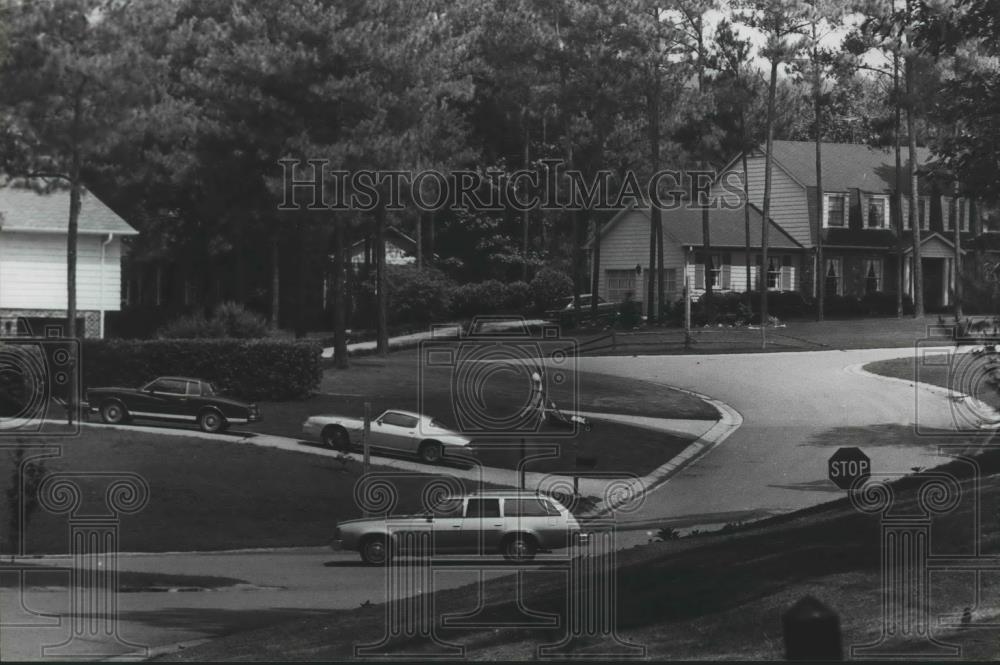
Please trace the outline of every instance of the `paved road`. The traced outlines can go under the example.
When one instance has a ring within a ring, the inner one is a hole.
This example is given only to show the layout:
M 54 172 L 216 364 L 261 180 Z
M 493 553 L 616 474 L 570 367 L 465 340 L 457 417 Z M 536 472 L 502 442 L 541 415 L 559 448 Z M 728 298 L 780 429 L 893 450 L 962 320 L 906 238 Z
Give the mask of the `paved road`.
M 839 445 L 859 445 L 872 459 L 874 473 L 908 473 L 914 467 L 931 467 L 947 460 L 937 452 L 938 439 L 929 437 L 905 446 L 885 438 L 877 425 L 956 429 L 952 403 L 945 396 L 906 383 L 867 375 L 857 370 L 859 364 L 907 355 L 908 349 L 890 349 L 730 355 L 591 358 L 581 359 L 581 369 L 656 382 L 708 394 L 730 405 L 743 416 L 743 425 L 718 447 L 649 494 L 643 507 L 628 519 L 654 521 L 659 519 L 689 526 L 724 523 L 791 511 L 844 496 L 827 478 L 827 460 Z M 646 534 L 633 534 L 626 542 L 642 540 Z M 836 437 L 838 431 L 851 438 L 849 442 Z
M 851 444 L 860 444 L 871 455 L 875 472 L 906 472 L 913 466 L 930 466 L 940 461 L 934 442 L 905 446 L 882 440 L 873 425 L 891 424 L 953 427 L 951 404 L 942 395 L 921 392 L 919 403 L 912 386 L 848 372 L 847 366 L 903 355 L 904 349 L 754 355 L 587 358 L 581 361 L 584 370 L 637 378 L 709 394 L 735 408 L 743 417 L 743 426 L 712 451 L 649 494 L 641 509 L 628 517 L 642 529 L 623 534 L 622 545 L 645 541 L 645 529 L 664 523 L 686 527 L 742 520 L 817 504 L 842 496 L 826 478 L 826 461 L 840 441 L 829 434 L 840 428 L 856 428 Z M 334 608 L 358 607 L 363 601 L 384 598 L 384 571 L 356 566 L 356 556 L 313 549 L 265 553 L 164 555 L 121 557 L 122 569 L 238 577 L 264 588 L 196 593 L 134 593 L 118 595 L 122 637 L 154 647 L 248 629 L 288 616 Z M 0 654 L 3 660 L 38 658 L 38 644 L 57 642 L 67 634 L 67 618 L 61 626 L 45 628 L 4 628 Z M 30 591 L 24 600 L 32 610 L 67 614 L 66 592 Z M 475 574 L 458 568 L 435 576 L 435 587 L 456 586 L 473 580 Z M 19 618 L 20 598 L 4 588 L 0 606 L 5 624 Z M 487 575 L 504 575 L 504 568 L 494 566 Z

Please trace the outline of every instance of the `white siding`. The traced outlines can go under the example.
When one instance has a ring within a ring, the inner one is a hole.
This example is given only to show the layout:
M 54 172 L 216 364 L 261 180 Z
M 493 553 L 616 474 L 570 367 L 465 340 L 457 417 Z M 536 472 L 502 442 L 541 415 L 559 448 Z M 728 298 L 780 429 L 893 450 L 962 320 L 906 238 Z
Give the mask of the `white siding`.
M 772 183 L 770 211 L 770 218 L 793 238 L 804 246 L 809 247 L 813 245 L 810 227 L 807 199 L 807 190 L 796 182 L 780 168 L 775 165 L 772 170 Z M 749 180 L 749 201 L 763 210 L 763 201 L 765 162 L 763 155 L 753 155 L 748 158 L 747 165 Z M 742 182 L 742 165 L 737 161 L 734 169 Z
M 66 309 L 66 236 L 53 233 L 0 232 L 0 308 L 17 309 Z M 78 245 L 77 270 L 77 309 L 82 310 L 99 310 L 116 311 L 120 308 L 121 280 L 121 241 L 117 236 L 105 248 L 103 275 L 103 304 L 100 297 L 102 280 L 101 247 L 107 236 L 80 235 Z
M 601 249 L 601 274 L 599 295 L 607 299 L 607 289 L 606 270 L 633 270 L 637 264 L 642 267 L 643 283 L 648 272 L 650 227 L 649 215 L 646 211 L 632 210 L 625 213 L 622 219 L 602 238 Z M 677 268 L 679 277 L 684 261 L 683 249 L 665 234 L 664 239 L 664 269 Z M 644 293 L 635 293 L 635 300 L 644 300 Z

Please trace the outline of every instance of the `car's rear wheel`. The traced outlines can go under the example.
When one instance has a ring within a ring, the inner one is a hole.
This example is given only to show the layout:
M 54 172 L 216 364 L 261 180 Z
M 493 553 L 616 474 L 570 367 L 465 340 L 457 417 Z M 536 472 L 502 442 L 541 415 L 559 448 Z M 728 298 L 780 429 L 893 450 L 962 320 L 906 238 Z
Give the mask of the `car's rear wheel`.
M 347 432 L 343 427 L 337 426 L 328 426 L 323 429 L 321 437 L 323 445 L 331 449 L 344 452 L 348 452 L 350 447 L 350 440 Z
M 362 543 L 360 550 L 360 554 L 363 561 L 370 565 L 385 565 L 391 560 L 391 553 L 387 538 L 380 536 L 373 536 L 365 539 Z
M 502 553 L 505 559 L 516 561 L 527 561 L 532 560 L 537 552 L 537 544 L 531 536 L 520 534 L 516 534 L 505 539 L 501 547 Z
M 103 423 L 112 424 L 119 424 L 125 421 L 128 416 L 124 407 L 120 402 L 113 401 L 104 404 L 101 408 L 101 415 Z
M 207 433 L 218 433 L 226 430 L 226 422 L 222 414 L 214 410 L 208 410 L 201 413 L 198 418 L 198 424 L 200 429 Z
M 440 461 L 443 456 L 443 447 L 439 442 L 433 441 L 428 441 L 422 443 L 419 449 L 419 455 L 421 460 L 426 463 L 434 464 Z

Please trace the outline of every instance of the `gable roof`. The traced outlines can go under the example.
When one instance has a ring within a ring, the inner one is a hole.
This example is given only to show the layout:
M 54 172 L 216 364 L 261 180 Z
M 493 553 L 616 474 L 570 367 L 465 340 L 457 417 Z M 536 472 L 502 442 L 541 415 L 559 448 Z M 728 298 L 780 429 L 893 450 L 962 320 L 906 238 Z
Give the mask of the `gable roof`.
M 824 191 L 843 191 L 854 189 L 872 192 L 880 192 L 894 189 L 895 173 L 895 158 L 893 150 L 876 148 L 861 144 L 825 143 L 821 143 L 823 187 Z M 816 187 L 815 143 L 810 141 L 777 141 L 773 141 L 773 157 L 776 164 L 805 187 Z M 932 163 L 930 149 L 917 147 L 918 168 Z M 909 190 L 909 179 L 904 177 L 901 188 L 904 193 Z M 909 157 L 905 148 L 902 155 L 904 170 Z M 763 147 L 757 150 L 763 155 Z
M 385 240 L 395 240 L 400 248 L 408 252 L 415 253 L 417 245 L 416 240 L 396 227 L 392 226 L 388 226 L 384 229 L 385 235 Z M 352 256 L 356 250 L 365 246 L 365 238 L 352 243 L 351 249 Z M 395 238 L 388 237 L 395 236 Z
M 709 228 L 711 246 L 717 248 L 743 248 L 746 244 L 745 219 L 743 209 L 729 209 L 717 208 L 709 211 Z M 700 247 L 704 244 L 703 240 L 702 209 L 684 206 L 677 210 L 662 210 L 662 221 L 665 234 L 671 237 L 680 245 Z M 769 227 L 769 248 L 780 249 L 803 249 L 802 245 L 796 241 L 771 219 Z M 761 247 L 762 213 L 754 204 L 746 204 L 750 211 L 750 247 Z M 601 233 L 602 237 L 606 236 L 617 224 L 631 212 L 640 211 L 648 218 L 651 210 L 648 206 L 641 209 L 631 206 L 620 212 L 604 226 Z
M 12 231 L 54 233 L 67 233 L 70 202 L 70 193 L 67 187 L 43 193 L 25 187 L 8 183 L 0 187 L 0 231 Z M 82 193 L 78 229 L 79 234 L 95 234 L 138 235 L 137 231 L 90 192 L 84 189 Z

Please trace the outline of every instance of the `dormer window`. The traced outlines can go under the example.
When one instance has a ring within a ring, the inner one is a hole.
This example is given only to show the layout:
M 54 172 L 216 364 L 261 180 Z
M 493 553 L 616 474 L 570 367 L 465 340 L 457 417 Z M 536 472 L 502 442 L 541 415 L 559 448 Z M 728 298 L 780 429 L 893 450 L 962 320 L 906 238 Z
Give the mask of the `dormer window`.
M 827 228 L 842 228 L 847 226 L 847 195 L 842 193 L 835 194 L 825 194 L 824 199 L 823 226 Z
M 886 195 L 874 195 L 868 198 L 867 217 L 867 222 L 866 227 L 873 229 L 881 229 L 888 228 L 888 221 L 890 217 L 889 197 Z

